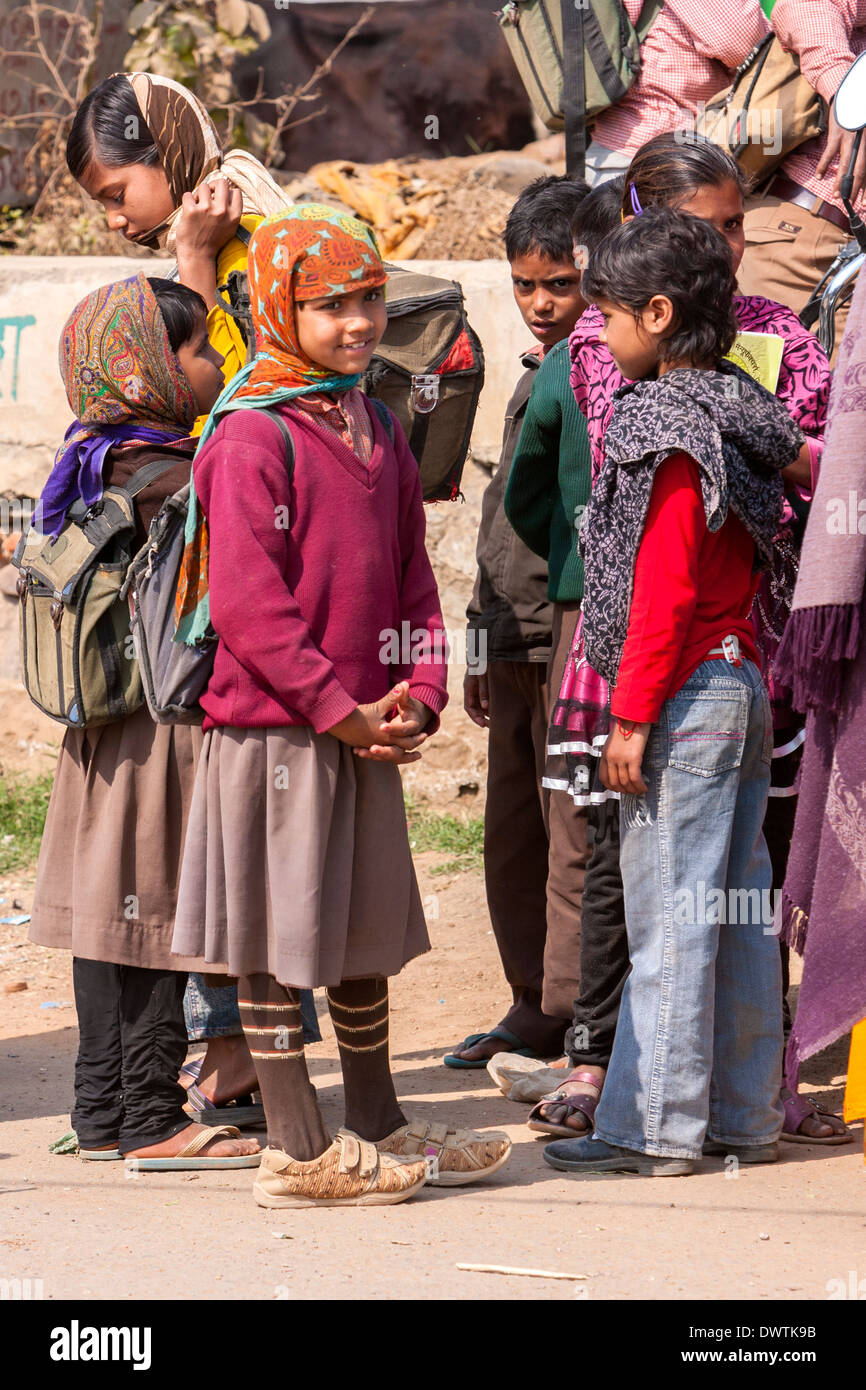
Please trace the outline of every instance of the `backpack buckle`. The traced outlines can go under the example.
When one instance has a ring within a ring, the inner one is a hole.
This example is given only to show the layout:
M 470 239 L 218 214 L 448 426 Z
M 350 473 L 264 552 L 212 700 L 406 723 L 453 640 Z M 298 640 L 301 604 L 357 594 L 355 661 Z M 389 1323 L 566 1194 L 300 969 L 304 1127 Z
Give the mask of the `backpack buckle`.
M 429 413 L 433 411 L 439 402 L 440 394 L 440 376 L 435 373 L 426 373 L 422 374 L 413 374 L 411 378 L 411 401 L 416 413 Z

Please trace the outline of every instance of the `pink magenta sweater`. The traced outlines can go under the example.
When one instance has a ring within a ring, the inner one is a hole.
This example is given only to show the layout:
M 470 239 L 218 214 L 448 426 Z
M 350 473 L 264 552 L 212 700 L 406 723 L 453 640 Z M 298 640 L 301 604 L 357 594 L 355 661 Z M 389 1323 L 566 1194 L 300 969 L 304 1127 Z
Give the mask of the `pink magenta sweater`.
M 425 520 L 418 467 L 397 421 L 393 446 L 379 418 L 370 409 L 375 446 L 368 466 L 349 450 L 337 434 L 308 415 L 282 407 L 296 446 L 293 479 L 288 478 L 284 440 L 268 411 L 243 409 L 226 416 L 194 462 L 195 486 L 210 527 L 209 574 L 211 620 L 219 638 L 213 674 L 201 702 L 206 714 L 203 726 L 266 727 L 307 724 L 322 733 L 349 715 L 357 705 L 381 699 L 396 680 L 409 679 L 411 694 L 438 714 L 447 702 L 444 632 L 436 583 L 425 547 Z M 387 664 L 401 638 L 396 654 L 404 664 Z

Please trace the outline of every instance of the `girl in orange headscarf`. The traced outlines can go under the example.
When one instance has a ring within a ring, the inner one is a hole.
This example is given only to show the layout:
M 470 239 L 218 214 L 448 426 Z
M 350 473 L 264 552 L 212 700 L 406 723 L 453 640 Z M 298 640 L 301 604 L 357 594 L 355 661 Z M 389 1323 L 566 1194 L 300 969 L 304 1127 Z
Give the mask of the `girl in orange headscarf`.
M 385 329 L 384 271 L 370 228 L 326 206 L 313 204 L 265 219 L 251 239 L 248 279 L 258 354 L 214 406 L 194 462 L 194 493 L 210 533 L 208 573 L 189 574 L 180 633 L 193 642 L 210 620 L 219 639 L 212 678 L 203 696 L 204 738 L 188 829 L 173 949 L 185 954 L 194 940 L 205 957 L 239 977 L 239 1004 L 265 1107 L 270 1141 L 253 1194 L 266 1207 L 402 1202 L 420 1188 L 435 1160 L 435 1179 L 451 1186 L 484 1177 L 507 1161 L 509 1139 L 406 1120 L 397 1100 L 388 1059 L 388 979 L 429 945 L 407 834 L 398 764 L 417 758 L 447 699 L 444 632 L 435 581 L 426 552 L 419 471 L 398 423 L 357 388 Z M 302 987 L 326 986 L 343 1071 L 347 1129 L 330 1138 L 306 1072 L 298 994 Z M 278 420 L 291 431 L 290 456 Z

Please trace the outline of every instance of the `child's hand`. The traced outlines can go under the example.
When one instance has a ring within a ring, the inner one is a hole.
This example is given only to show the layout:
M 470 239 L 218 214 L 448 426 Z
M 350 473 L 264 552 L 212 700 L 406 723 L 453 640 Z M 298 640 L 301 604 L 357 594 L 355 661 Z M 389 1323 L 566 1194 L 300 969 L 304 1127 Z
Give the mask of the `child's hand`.
M 417 760 L 421 755 L 413 750 L 429 736 L 421 732 L 431 719 L 432 711 L 418 699 L 408 696 L 409 682 L 400 682 L 390 694 L 397 693 L 396 707 L 392 706 L 391 717 L 384 720 L 379 724 L 379 732 L 383 742 L 366 748 L 360 747 L 353 749 L 358 757 L 399 763 Z
M 401 682 L 393 689 L 400 692 L 393 713 L 380 724 L 380 732 L 388 735 L 389 742 L 402 747 L 406 746 L 406 740 L 411 740 L 425 728 L 432 716 L 432 711 L 420 701 L 410 696 L 408 682 Z
M 604 786 L 615 792 L 642 795 L 648 790 L 641 774 L 642 759 L 652 725 L 617 719 L 603 749 L 600 767 L 600 775 Z
M 423 724 L 429 721 L 430 711 L 418 701 L 410 700 L 408 696 L 408 682 L 401 682 L 377 702 L 359 706 L 346 718 L 330 728 L 328 732 L 351 746 L 355 755 L 399 764 L 418 760 L 421 755 L 415 751 L 429 736 L 421 732 L 422 717 L 419 711 L 423 711 Z M 397 713 L 393 719 L 389 718 L 396 706 Z
M 468 672 L 464 679 L 464 708 L 469 717 L 480 727 L 484 728 L 489 726 L 489 687 L 487 673 L 476 675 Z
M 239 225 L 243 209 L 242 192 L 223 177 L 201 185 L 195 191 L 184 193 L 182 201 L 182 216 L 178 219 L 176 239 L 179 269 L 182 261 L 215 260 L 220 250 L 230 239 Z

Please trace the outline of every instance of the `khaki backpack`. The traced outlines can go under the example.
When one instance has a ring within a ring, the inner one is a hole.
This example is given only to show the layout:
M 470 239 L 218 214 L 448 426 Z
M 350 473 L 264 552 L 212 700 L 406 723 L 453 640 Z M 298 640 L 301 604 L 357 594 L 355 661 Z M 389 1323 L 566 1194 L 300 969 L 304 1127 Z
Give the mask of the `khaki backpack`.
M 31 526 L 18 543 L 12 562 L 18 569 L 20 653 L 23 681 L 32 701 L 49 716 L 70 727 L 83 728 L 117 720 L 135 711 L 143 702 L 142 684 L 131 637 L 129 607 L 121 595 L 134 549 L 136 523 L 133 498 L 145 487 L 177 463 L 177 459 L 157 459 L 137 470 L 125 487 L 110 487 L 89 507 L 81 500 L 69 508 L 64 525 L 54 541 Z
M 587 122 L 622 98 L 632 85 L 641 67 L 640 47 L 663 5 L 663 0 L 646 0 L 636 23 L 632 24 L 622 0 L 509 0 L 497 14 L 501 29 L 539 119 L 552 131 L 565 131 L 567 172 L 584 177 Z
M 806 141 L 827 131 L 827 111 L 824 102 L 801 74 L 797 55 L 786 52 L 774 34 L 767 34 L 737 70 L 732 83 L 713 98 L 700 113 L 695 127 L 698 132 L 733 155 L 757 184 L 770 175 L 794 149 Z

